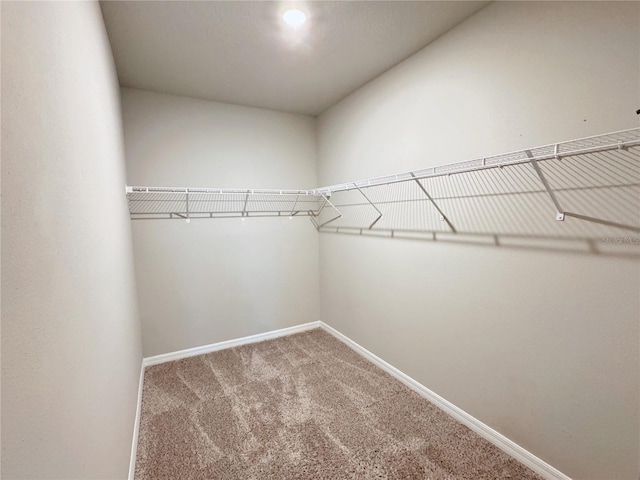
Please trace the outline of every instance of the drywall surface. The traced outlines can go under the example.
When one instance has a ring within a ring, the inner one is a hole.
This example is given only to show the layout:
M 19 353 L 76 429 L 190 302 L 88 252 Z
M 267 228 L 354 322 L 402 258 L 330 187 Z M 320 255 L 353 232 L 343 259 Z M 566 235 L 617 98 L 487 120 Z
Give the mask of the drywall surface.
M 638 475 L 640 267 L 637 258 L 607 258 L 597 255 L 330 234 L 324 232 L 321 236 L 321 319 L 571 477 L 583 479 L 636 479 Z M 426 167 L 638 126 L 635 110 L 640 106 L 640 3 L 564 3 L 495 2 L 427 47 L 345 99 L 318 118 L 319 183 L 325 185 Z
M 144 355 L 149 356 L 246 336 L 317 320 L 319 315 L 319 241 L 317 233 L 307 218 L 263 218 L 193 219 L 189 225 L 183 220 L 133 220 L 134 251 L 143 334 Z M 200 187 L 304 189 L 316 186 L 316 167 L 315 120 L 309 117 L 122 88 L 123 113 L 129 185 Z
M 135 287 L 130 223 L 123 193 L 125 171 L 118 85 L 98 2 L 2 2 L 2 318 L 2 478 L 119 479 L 127 478 L 142 354 Z

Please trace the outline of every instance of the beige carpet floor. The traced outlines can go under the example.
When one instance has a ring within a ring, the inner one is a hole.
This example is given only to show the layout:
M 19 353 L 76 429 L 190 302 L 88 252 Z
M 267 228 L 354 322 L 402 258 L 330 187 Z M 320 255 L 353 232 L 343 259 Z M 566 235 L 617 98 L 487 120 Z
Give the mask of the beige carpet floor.
M 540 477 L 459 423 L 324 331 L 316 330 L 150 367 L 145 370 L 139 441 L 135 474 L 137 480 L 184 479 L 536 479 Z

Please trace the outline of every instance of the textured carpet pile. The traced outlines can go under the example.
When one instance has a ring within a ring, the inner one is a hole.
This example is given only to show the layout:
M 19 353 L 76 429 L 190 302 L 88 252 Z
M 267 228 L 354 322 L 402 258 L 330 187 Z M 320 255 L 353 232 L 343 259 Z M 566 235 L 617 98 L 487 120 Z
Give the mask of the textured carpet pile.
M 459 423 L 324 331 L 318 329 L 307 332 L 150 367 L 145 370 L 140 429 L 135 479 L 435 479 L 541 479 L 537 475 Z

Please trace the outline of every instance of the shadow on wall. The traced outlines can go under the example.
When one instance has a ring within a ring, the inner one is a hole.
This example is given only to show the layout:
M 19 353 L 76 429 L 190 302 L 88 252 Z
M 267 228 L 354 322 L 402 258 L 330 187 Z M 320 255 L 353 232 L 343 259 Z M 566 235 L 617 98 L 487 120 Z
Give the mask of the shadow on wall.
M 414 178 L 373 186 L 359 185 L 331 192 L 330 201 L 343 216 L 335 219 L 335 209 L 323 208 L 319 222 L 321 232 L 440 242 L 449 242 L 508 248 L 519 248 L 621 257 L 640 258 L 640 146 L 636 146 L 537 160 L 418 179 Z

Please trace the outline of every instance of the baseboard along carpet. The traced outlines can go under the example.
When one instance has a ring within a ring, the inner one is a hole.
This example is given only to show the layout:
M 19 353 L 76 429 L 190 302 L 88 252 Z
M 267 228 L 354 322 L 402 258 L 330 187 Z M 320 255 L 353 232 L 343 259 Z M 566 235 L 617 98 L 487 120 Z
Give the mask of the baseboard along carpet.
M 525 480 L 542 478 L 458 422 L 326 332 L 317 329 L 306 332 L 148 367 L 145 372 L 135 475 L 136 480 L 181 479 L 514 479 Z

